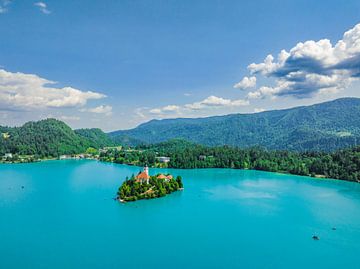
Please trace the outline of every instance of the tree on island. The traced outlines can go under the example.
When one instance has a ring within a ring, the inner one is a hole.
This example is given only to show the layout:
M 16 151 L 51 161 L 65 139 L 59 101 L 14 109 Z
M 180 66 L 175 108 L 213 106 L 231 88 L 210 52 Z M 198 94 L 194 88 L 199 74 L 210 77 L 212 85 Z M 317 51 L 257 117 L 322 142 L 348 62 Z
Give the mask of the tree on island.
M 148 176 L 148 178 L 144 177 L 145 171 L 149 171 L 145 167 L 144 172 L 141 172 L 136 176 L 133 175 L 130 179 L 127 178 L 120 187 L 118 191 L 118 196 L 121 200 L 126 201 L 135 201 L 141 199 L 149 199 L 153 198 L 162 197 L 183 188 L 183 185 L 181 176 L 177 176 L 175 180 L 172 175 L 168 174 L 158 174 L 154 176 Z

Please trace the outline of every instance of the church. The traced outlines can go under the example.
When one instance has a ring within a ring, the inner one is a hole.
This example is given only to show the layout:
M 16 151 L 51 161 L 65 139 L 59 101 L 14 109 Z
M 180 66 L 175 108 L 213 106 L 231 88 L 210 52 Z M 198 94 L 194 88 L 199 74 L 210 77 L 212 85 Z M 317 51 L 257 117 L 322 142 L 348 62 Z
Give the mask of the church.
M 144 183 L 149 184 L 149 180 L 150 178 L 149 174 L 149 170 L 148 166 L 145 166 L 142 172 L 141 170 L 135 178 L 136 182 Z

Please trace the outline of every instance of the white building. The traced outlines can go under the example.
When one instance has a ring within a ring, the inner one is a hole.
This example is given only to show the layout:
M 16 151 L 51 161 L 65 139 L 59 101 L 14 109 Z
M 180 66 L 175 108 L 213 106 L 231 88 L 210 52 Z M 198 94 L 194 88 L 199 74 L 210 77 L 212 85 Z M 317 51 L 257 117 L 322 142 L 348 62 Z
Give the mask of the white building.
M 156 159 L 161 163 L 166 163 L 170 162 L 170 157 L 166 157 L 162 156 L 163 157 L 157 157 Z
M 5 153 L 4 157 L 7 158 L 12 158 L 13 157 L 12 153 Z

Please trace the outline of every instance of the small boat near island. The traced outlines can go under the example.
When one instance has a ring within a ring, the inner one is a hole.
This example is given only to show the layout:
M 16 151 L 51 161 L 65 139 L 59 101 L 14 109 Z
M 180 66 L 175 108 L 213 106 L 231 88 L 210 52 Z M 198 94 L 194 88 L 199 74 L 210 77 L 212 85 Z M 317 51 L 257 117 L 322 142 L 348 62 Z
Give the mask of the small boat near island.
M 313 234 L 312 239 L 316 241 L 321 239 L 316 235 L 314 235 Z

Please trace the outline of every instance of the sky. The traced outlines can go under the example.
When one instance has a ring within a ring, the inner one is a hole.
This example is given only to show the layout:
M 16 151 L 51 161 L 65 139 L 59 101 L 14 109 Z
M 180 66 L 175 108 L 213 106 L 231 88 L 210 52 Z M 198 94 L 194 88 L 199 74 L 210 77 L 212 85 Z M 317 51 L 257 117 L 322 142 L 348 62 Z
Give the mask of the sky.
M 360 1 L 260 0 L 243 1 L 235 0 L 124 0 L 60 1 L 0 0 L 0 125 L 18 126 L 30 120 L 34 121 L 51 117 L 64 121 L 73 128 L 85 128 L 98 127 L 106 131 L 132 128 L 151 119 L 186 117 L 202 117 L 235 113 L 258 113 L 262 111 L 312 104 L 347 96 L 360 97 Z

